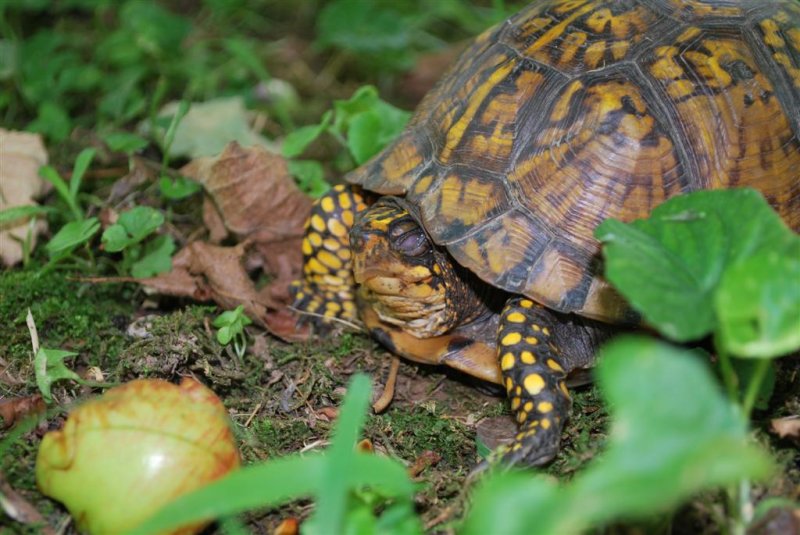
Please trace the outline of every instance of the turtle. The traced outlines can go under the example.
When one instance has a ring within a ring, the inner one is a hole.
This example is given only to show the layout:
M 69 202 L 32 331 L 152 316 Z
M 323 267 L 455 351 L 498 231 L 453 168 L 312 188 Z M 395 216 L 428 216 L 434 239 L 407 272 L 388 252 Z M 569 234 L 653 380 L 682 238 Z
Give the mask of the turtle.
M 566 374 L 591 365 L 598 345 L 617 329 L 642 325 L 639 317 L 603 278 L 600 247 L 592 232 L 607 217 L 629 222 L 647 216 L 655 206 L 676 195 L 703 189 L 750 187 L 759 190 L 792 230 L 800 231 L 800 4 L 794 0 L 539 0 L 478 36 L 421 102 L 400 137 L 316 201 L 303 237 L 304 277 L 293 285 L 295 307 L 318 322 L 360 321 L 370 334 L 395 354 L 422 363 L 444 364 L 505 389 L 519 430 L 495 455 L 504 462 L 534 466 L 549 462 L 558 452 L 561 432 L 572 406 Z

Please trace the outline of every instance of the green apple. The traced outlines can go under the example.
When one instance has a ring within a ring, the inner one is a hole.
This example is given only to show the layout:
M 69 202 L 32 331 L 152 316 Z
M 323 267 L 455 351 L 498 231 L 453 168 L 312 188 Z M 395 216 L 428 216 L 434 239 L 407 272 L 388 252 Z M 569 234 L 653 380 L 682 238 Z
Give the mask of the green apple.
M 36 481 L 43 493 L 63 503 L 70 512 L 79 528 L 93 534 L 113 534 L 127 532 L 173 499 L 220 477 L 239 466 L 239 456 L 224 406 L 212 391 L 193 379 L 186 379 L 178 386 L 162 380 L 147 379 L 134 381 L 109 390 L 102 396 L 80 406 L 71 412 L 62 430 L 48 433 L 42 440 L 36 461 Z M 188 534 L 200 531 L 204 525 L 185 526 L 174 533 Z

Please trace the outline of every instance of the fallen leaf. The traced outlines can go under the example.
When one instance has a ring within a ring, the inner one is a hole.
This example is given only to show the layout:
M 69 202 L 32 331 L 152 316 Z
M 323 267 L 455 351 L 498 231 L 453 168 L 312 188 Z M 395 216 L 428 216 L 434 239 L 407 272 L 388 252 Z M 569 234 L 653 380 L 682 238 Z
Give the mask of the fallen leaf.
M 499 446 L 510 444 L 517 430 L 517 426 L 509 416 L 486 417 L 478 423 L 476 430 L 477 440 L 483 444 L 490 450 L 495 451 Z
M 0 428 L 5 429 L 9 428 L 30 415 L 43 413 L 47 408 L 41 396 L 37 395 L 0 400 L 0 418 L 2 418 L 2 423 L 0 423 Z
M 437 464 L 443 457 L 439 454 L 431 450 L 427 450 L 415 459 L 411 466 L 407 467 L 407 473 L 413 478 L 418 476 L 426 469 Z
M 256 323 L 285 340 L 300 340 L 306 337 L 305 331 L 298 331 L 296 327 L 296 319 L 288 310 L 286 302 L 277 301 L 270 296 L 268 292 L 257 290 L 243 264 L 246 249 L 251 246 L 251 242 L 244 242 L 232 247 L 217 246 L 198 241 L 190 244 L 176 254 L 171 271 L 153 278 L 138 280 L 141 284 L 168 295 L 191 297 L 199 301 L 212 300 L 224 309 L 233 309 L 240 305 L 244 307 L 246 315 Z
M 265 263 L 268 272 L 282 282 L 290 282 L 300 275 L 302 260 L 301 243 L 305 222 L 310 212 L 312 200 L 299 190 L 289 174 L 285 159 L 260 147 L 243 148 L 235 142 L 228 145 L 219 157 L 195 159 L 181 169 L 181 173 L 192 178 L 202 184 L 207 192 L 209 201 L 204 204 L 204 219 L 212 232 L 212 237 L 218 241 L 223 238 L 219 223 L 239 240 L 249 239 Z
M 800 414 L 771 420 L 771 425 L 772 431 L 782 438 L 790 438 L 797 442 L 800 441 Z
M 192 103 L 190 108 L 178 125 L 168 154 L 173 157 L 187 156 L 193 158 L 219 154 L 229 142 L 236 142 L 246 145 L 259 145 L 272 148 L 271 142 L 259 134 L 252 126 L 253 118 L 256 114 L 247 110 L 241 97 L 224 97 L 202 102 Z M 176 112 L 180 103 L 172 102 L 165 105 L 159 112 L 159 117 L 172 117 Z M 149 121 L 145 121 L 139 129 L 145 133 L 148 129 Z
M 47 164 L 48 156 L 39 134 L 11 131 L 0 128 L 0 210 L 18 206 L 35 205 L 34 199 L 46 193 L 50 187 L 48 183 L 39 177 L 38 171 L 40 167 Z M 28 218 L 0 227 L 0 260 L 9 267 L 19 262 L 24 258 L 22 244 L 29 233 Z M 33 228 L 30 247 L 34 249 L 37 235 L 46 230 L 46 223 L 42 220 L 37 220 Z

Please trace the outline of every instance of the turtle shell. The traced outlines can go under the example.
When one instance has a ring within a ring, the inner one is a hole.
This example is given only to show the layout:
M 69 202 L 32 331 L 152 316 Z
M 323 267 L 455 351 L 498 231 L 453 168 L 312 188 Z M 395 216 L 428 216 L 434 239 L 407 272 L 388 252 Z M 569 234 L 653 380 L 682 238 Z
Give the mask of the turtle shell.
M 348 180 L 380 194 L 406 195 L 433 241 L 446 247 L 454 258 L 490 284 L 529 297 L 556 310 L 614 322 L 626 316 L 626 306 L 602 279 L 598 245 L 592 231 L 608 217 L 629 221 L 647 216 L 653 208 L 673 195 L 708 188 L 753 187 L 761 191 L 792 229 L 800 231 L 800 4 L 795 0 L 614 0 L 547 0 L 534 3 L 513 17 L 481 35 L 422 102 L 403 135 L 379 155 L 349 175 Z

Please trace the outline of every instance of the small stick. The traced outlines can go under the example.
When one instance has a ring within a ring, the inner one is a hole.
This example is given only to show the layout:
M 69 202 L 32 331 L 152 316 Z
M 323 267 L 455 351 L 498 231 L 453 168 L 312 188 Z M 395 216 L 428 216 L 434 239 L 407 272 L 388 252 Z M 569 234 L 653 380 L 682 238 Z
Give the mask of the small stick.
M 396 382 L 400 364 L 400 359 L 395 356 L 392 359 L 390 371 L 383 391 L 380 397 L 373 403 L 372 407 L 375 413 L 381 413 L 386 409 L 393 399 Z

